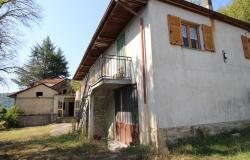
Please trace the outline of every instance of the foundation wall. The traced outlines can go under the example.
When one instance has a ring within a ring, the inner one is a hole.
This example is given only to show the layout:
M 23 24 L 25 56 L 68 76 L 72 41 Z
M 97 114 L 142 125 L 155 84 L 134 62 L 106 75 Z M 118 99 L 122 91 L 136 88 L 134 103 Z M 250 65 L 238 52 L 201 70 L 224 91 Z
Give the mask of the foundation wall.
M 19 118 L 20 126 L 23 127 L 36 126 L 40 126 L 49 124 L 54 123 L 56 122 L 57 116 L 56 114 L 40 114 L 36 115 L 20 115 Z
M 243 121 L 239 121 L 220 123 L 206 124 L 202 125 L 188 126 L 179 127 L 167 128 L 159 128 L 158 130 L 159 138 L 158 142 L 162 144 L 159 145 L 163 146 L 170 145 L 177 143 L 178 141 L 179 140 L 187 138 L 203 136 L 205 137 L 210 136 L 216 135 L 222 133 L 228 133 L 234 131 L 238 131 L 250 127 L 250 120 L 247 120 Z

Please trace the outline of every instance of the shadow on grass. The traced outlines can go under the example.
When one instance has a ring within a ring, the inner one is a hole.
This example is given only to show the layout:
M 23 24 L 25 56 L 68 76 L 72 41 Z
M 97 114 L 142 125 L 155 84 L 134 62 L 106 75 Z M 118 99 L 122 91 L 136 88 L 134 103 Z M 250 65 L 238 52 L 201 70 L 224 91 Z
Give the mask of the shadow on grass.
M 49 137 L 49 136 L 41 138 L 31 140 L 21 141 L 10 141 L 0 142 L 0 159 L 9 160 L 40 159 L 45 160 L 49 159 L 58 160 L 73 160 L 71 159 L 78 160 L 88 159 L 99 160 L 117 160 L 115 159 L 124 160 L 128 160 L 126 159 L 135 160 L 139 160 L 146 159 L 145 156 L 150 148 L 143 147 L 137 148 L 139 147 L 133 148 L 133 147 L 125 149 L 115 153 L 111 152 L 107 149 L 106 141 L 96 141 L 80 138 L 77 135 L 69 134 L 65 135 L 56 137 Z
M 186 155 L 197 156 L 207 156 L 218 155 L 227 157 L 228 156 L 234 156 L 238 154 L 239 153 L 246 153 L 250 152 L 250 128 L 240 131 L 234 131 L 230 133 L 222 134 L 214 136 L 208 137 L 189 138 L 184 140 L 179 141 L 178 145 L 173 146 L 169 146 L 169 147 L 171 154 L 178 155 L 182 155 L 182 154 Z M 233 133 L 240 133 L 240 135 L 236 136 L 232 136 Z
M 0 142 L 0 159 L 9 160 L 37 159 L 48 160 L 46 159 L 61 160 L 70 160 L 74 159 L 75 160 L 89 159 L 98 160 L 117 160 L 115 159 L 124 160 L 147 160 L 156 155 L 154 151 L 151 147 L 142 146 L 134 147 L 127 148 L 115 153 L 111 152 L 107 149 L 106 141 L 93 141 L 86 139 L 80 138 L 76 135 L 70 134 L 69 135 L 65 135 L 57 137 L 45 137 L 37 139 L 32 140 L 20 141 L 10 141 Z
M 63 135 L 65 136 L 53 137 L 47 137 L 21 142 L 0 142 L 0 159 L 29 159 L 75 159 L 105 159 L 110 156 L 110 152 L 106 148 L 103 142 L 99 142 L 84 140 L 79 140 L 78 136 L 74 135 Z
M 138 145 L 138 146 L 131 147 L 125 148 L 121 150 L 121 156 L 126 157 L 129 159 L 136 158 L 140 160 L 170 160 L 171 158 L 171 156 L 166 152 L 158 150 L 153 146 Z

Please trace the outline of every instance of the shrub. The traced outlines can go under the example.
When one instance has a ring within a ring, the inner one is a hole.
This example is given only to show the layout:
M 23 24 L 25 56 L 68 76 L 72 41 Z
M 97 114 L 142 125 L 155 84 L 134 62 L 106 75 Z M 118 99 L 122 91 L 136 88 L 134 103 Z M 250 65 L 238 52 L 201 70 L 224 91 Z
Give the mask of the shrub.
M 81 85 L 81 83 L 82 82 L 73 80 L 70 82 L 71 88 L 72 88 L 74 92 L 76 92 L 80 89 Z
M 4 116 L 4 120 L 6 121 L 6 126 L 4 127 L 9 128 L 14 128 L 19 126 L 19 122 L 18 117 L 19 111 L 18 107 L 14 106 L 10 107 L 12 108 L 9 108 Z
M 4 115 L 6 114 L 7 110 L 3 107 L 2 107 L 0 103 L 0 121 L 4 120 Z

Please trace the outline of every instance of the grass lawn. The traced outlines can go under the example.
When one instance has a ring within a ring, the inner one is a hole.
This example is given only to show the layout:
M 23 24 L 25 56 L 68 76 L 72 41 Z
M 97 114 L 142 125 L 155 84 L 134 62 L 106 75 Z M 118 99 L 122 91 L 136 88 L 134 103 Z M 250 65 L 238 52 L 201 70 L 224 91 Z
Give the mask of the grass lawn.
M 4 159 L 5 160 L 15 160 L 38 159 L 45 160 L 49 159 L 52 160 L 56 159 L 61 160 L 70 160 L 74 159 L 78 160 L 87 159 L 101 160 L 118 159 L 122 160 L 128 159 L 128 155 L 122 152 L 118 153 L 113 153 L 109 152 L 104 141 L 91 141 L 81 138 L 76 135 L 70 134 L 54 137 L 50 136 L 51 125 L 46 126 L 22 128 L 18 129 L 13 129 L 5 131 L 0 131 L 0 160 Z M 132 155 L 129 159 L 139 159 Z
M 132 160 L 137 159 L 151 159 L 156 156 L 161 157 L 158 159 L 189 160 L 250 160 L 250 129 L 241 132 L 240 137 L 234 137 L 230 134 L 226 134 L 202 139 L 189 139 L 181 142 L 176 146 L 172 146 L 170 149 L 170 154 L 166 156 L 162 154 L 157 155 L 155 151 L 148 147 L 133 147 L 121 150 L 120 152 L 112 153 L 108 150 L 104 141 L 91 141 L 82 139 L 75 135 L 71 134 L 55 137 L 50 136 L 51 125 L 46 126 L 25 128 L 19 129 L 14 129 L 6 131 L 0 131 L 0 160 L 16 159 L 20 160 L 25 159 L 40 159 L 44 160 L 49 159 L 68 160 L 81 159 L 108 160 L 113 159 L 124 160 L 128 159 Z
M 31 127 L 16 129 L 3 130 L 2 132 L 0 129 L 0 143 L 4 141 L 23 141 L 32 139 L 37 138 L 43 136 L 48 136 L 50 134 L 51 126 L 52 125 L 46 125 L 48 126 L 35 127 Z

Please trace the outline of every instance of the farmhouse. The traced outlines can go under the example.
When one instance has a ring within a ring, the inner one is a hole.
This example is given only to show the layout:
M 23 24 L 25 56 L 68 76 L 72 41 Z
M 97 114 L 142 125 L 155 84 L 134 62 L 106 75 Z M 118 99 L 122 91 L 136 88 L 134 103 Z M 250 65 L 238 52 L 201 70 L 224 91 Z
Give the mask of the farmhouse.
M 203 7 L 183 0 L 111 0 L 109 5 L 95 33 L 75 74 L 73 79 L 81 81 L 81 88 L 76 95 L 76 103 L 80 104 L 79 127 L 86 127 L 89 138 L 98 135 L 106 136 L 110 139 L 116 140 L 126 144 L 140 143 L 145 144 L 153 143 L 159 147 L 164 146 L 168 143 L 174 143 L 179 139 L 199 134 L 210 135 L 250 126 L 250 32 L 250 24 L 223 15 L 212 10 L 211 0 L 204 1 Z
M 32 87 L 25 89 L 13 94 L 8 96 L 15 99 L 15 103 L 20 110 L 20 117 L 19 115 L 21 126 L 30 126 L 43 125 L 55 122 L 60 118 L 70 117 L 74 117 L 76 113 L 75 106 L 74 107 L 75 96 L 70 86 L 70 80 L 66 79 L 55 78 L 53 79 L 47 79 L 36 82 Z

